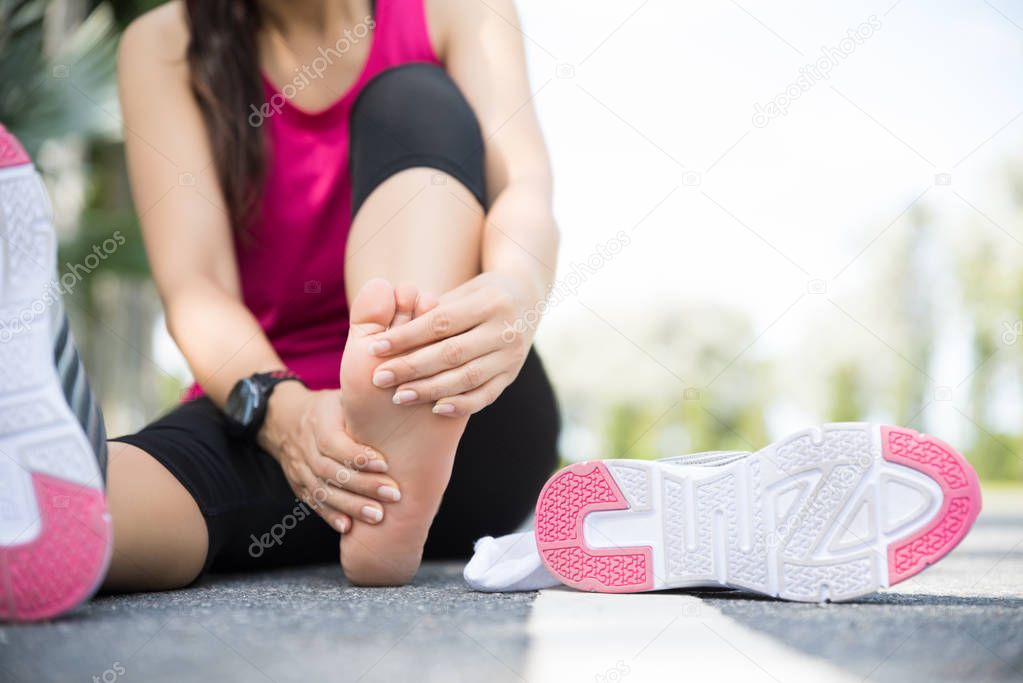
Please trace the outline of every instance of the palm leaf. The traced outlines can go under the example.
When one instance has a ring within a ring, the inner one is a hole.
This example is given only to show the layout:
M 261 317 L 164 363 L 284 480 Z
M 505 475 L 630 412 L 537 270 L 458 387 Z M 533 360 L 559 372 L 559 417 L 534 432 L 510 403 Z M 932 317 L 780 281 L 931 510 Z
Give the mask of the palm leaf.
M 45 50 L 45 3 L 34 0 L 0 0 L 0 82 L 3 86 L 0 96 L 0 120 L 19 137 L 30 153 L 34 154 L 45 140 L 70 135 L 116 137 L 121 129 L 116 97 L 115 74 L 116 52 L 116 28 L 111 8 L 106 3 L 99 6 L 48 55 Z

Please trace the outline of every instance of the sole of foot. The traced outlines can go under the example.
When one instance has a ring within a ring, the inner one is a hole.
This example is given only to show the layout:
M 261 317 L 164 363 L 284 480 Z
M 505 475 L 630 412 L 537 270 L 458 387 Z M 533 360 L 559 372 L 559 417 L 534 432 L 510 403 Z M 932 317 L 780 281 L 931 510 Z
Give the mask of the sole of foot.
M 351 304 L 350 331 L 341 367 L 341 383 L 346 426 L 354 440 L 379 450 L 389 462 L 388 474 L 401 486 L 401 501 L 387 506 L 382 522 L 372 524 L 357 519 L 351 530 L 341 537 L 341 564 L 350 581 L 364 585 L 395 585 L 409 582 L 418 568 L 429 529 L 449 480 L 456 450 L 467 421 L 433 415 L 430 405 L 400 406 L 393 403 L 393 390 L 377 388 L 371 381 L 374 370 L 383 360 L 370 353 L 368 337 L 389 327 L 411 320 L 417 292 L 408 288 L 395 289 L 387 280 L 375 279 L 365 283 Z
M 95 456 L 79 422 L 68 406 L 55 365 L 51 307 L 58 292 L 49 278 L 55 273 L 56 246 L 48 199 L 41 181 L 26 157 L 20 164 L 0 168 L 0 619 L 23 621 L 46 619 L 62 614 L 88 599 L 98 589 L 109 563 L 112 544 L 110 522 L 103 492 L 103 481 Z
M 814 602 L 850 600 L 906 580 L 944 557 L 964 538 L 982 508 L 977 476 L 965 458 L 945 443 L 906 428 L 860 423 L 835 423 L 798 432 L 748 456 L 716 467 L 629 460 L 593 461 L 572 465 L 556 473 L 542 489 L 536 508 L 536 546 L 549 570 L 566 585 L 593 592 L 625 592 L 715 586 L 743 589 L 788 600 Z

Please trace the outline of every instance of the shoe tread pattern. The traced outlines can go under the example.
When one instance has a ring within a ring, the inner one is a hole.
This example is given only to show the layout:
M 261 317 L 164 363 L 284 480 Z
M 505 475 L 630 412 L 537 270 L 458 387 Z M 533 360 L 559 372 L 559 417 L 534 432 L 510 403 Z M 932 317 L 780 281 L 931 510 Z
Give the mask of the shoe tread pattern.
M 632 592 L 651 589 L 653 584 L 650 547 L 610 548 L 589 548 L 583 536 L 583 525 L 586 514 L 601 510 L 629 510 L 630 504 L 603 462 L 574 464 L 556 473 L 545 485 L 537 501 L 535 531 L 539 554 L 549 570 L 565 584 L 579 589 L 604 592 Z
M 53 478 L 43 474 L 33 474 L 33 481 L 43 532 L 29 543 L 0 547 L 0 565 L 3 581 L 0 585 L 0 618 L 30 620 L 46 619 L 64 612 L 88 597 L 95 589 L 104 574 L 111 545 L 111 528 L 102 491 Z
M 942 487 L 944 500 L 941 508 L 931 523 L 908 538 L 893 542 L 888 549 L 889 582 L 894 584 L 911 577 L 942 558 L 962 540 L 971 527 L 981 509 L 981 493 L 976 475 L 963 456 L 942 441 L 904 428 L 882 427 L 882 439 L 885 459 L 911 467 L 928 475 Z

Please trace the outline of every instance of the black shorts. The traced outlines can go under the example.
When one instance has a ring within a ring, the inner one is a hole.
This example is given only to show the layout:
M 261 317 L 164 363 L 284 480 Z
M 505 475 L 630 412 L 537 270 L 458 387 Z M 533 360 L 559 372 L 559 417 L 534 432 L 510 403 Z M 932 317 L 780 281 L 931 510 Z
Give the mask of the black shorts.
M 135 434 L 113 439 L 136 446 L 151 455 L 174 475 L 195 500 L 207 524 L 209 543 L 206 568 L 216 571 L 235 571 L 338 560 L 338 533 L 294 495 L 277 462 L 257 445 L 237 440 L 229 434 L 224 414 L 206 397 L 186 402 Z M 471 417 L 457 450 L 451 480 L 429 534 L 424 555 L 428 558 L 466 558 L 477 537 L 510 533 L 527 518 L 544 483 L 557 464 L 556 445 L 559 421 L 555 398 L 538 355 L 531 351 L 518 377 L 494 403 Z
M 338 560 L 338 533 L 293 494 L 277 462 L 257 446 L 231 438 L 223 415 L 209 399 L 202 398 L 183 404 L 139 432 L 116 440 L 138 446 L 166 467 L 194 497 L 210 531 L 206 568 L 226 571 Z M 471 417 L 458 447 L 451 479 L 423 552 L 427 558 L 465 558 L 472 552 L 472 544 L 479 536 L 504 534 L 514 530 L 529 514 L 546 479 L 556 465 L 559 418 L 554 394 L 537 354 L 531 351 L 518 377 L 491 406 Z M 355 212 L 378 184 L 404 169 L 423 166 L 439 169 L 465 185 L 482 205 L 486 205 L 482 139 L 475 115 L 454 82 L 437 66 L 416 63 L 390 69 L 375 77 L 361 93 L 352 111 L 350 168 Z

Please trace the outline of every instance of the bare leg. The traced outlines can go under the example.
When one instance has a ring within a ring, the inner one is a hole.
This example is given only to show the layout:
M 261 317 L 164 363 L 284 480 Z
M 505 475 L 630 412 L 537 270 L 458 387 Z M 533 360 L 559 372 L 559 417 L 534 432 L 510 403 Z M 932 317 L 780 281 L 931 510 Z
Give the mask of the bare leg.
M 341 540 L 341 563 L 350 581 L 363 584 L 402 584 L 411 579 L 419 565 L 426 536 L 449 479 L 455 451 L 468 419 L 449 419 L 432 414 L 430 406 L 397 406 L 392 403 L 393 390 L 375 388 L 370 380 L 380 360 L 369 354 L 364 336 L 384 329 L 394 321 L 396 308 L 409 308 L 399 288 L 396 305 L 394 290 L 379 277 L 390 281 L 412 281 L 421 291 L 441 294 L 479 274 L 482 221 L 472 194 L 455 180 L 432 169 L 416 168 L 402 172 L 380 185 L 362 206 L 352 226 L 346 256 L 346 287 L 352 306 L 352 327 L 342 364 L 341 380 L 348 430 L 358 441 L 374 446 L 387 456 L 391 475 L 402 487 L 402 501 L 390 507 L 380 525 L 357 524 Z
M 206 560 L 208 541 L 206 524 L 194 499 L 170 472 L 145 451 L 126 443 L 110 442 L 109 449 L 107 501 L 113 524 L 114 543 L 112 559 L 103 589 L 109 591 L 163 590 L 185 586 L 198 576 Z

